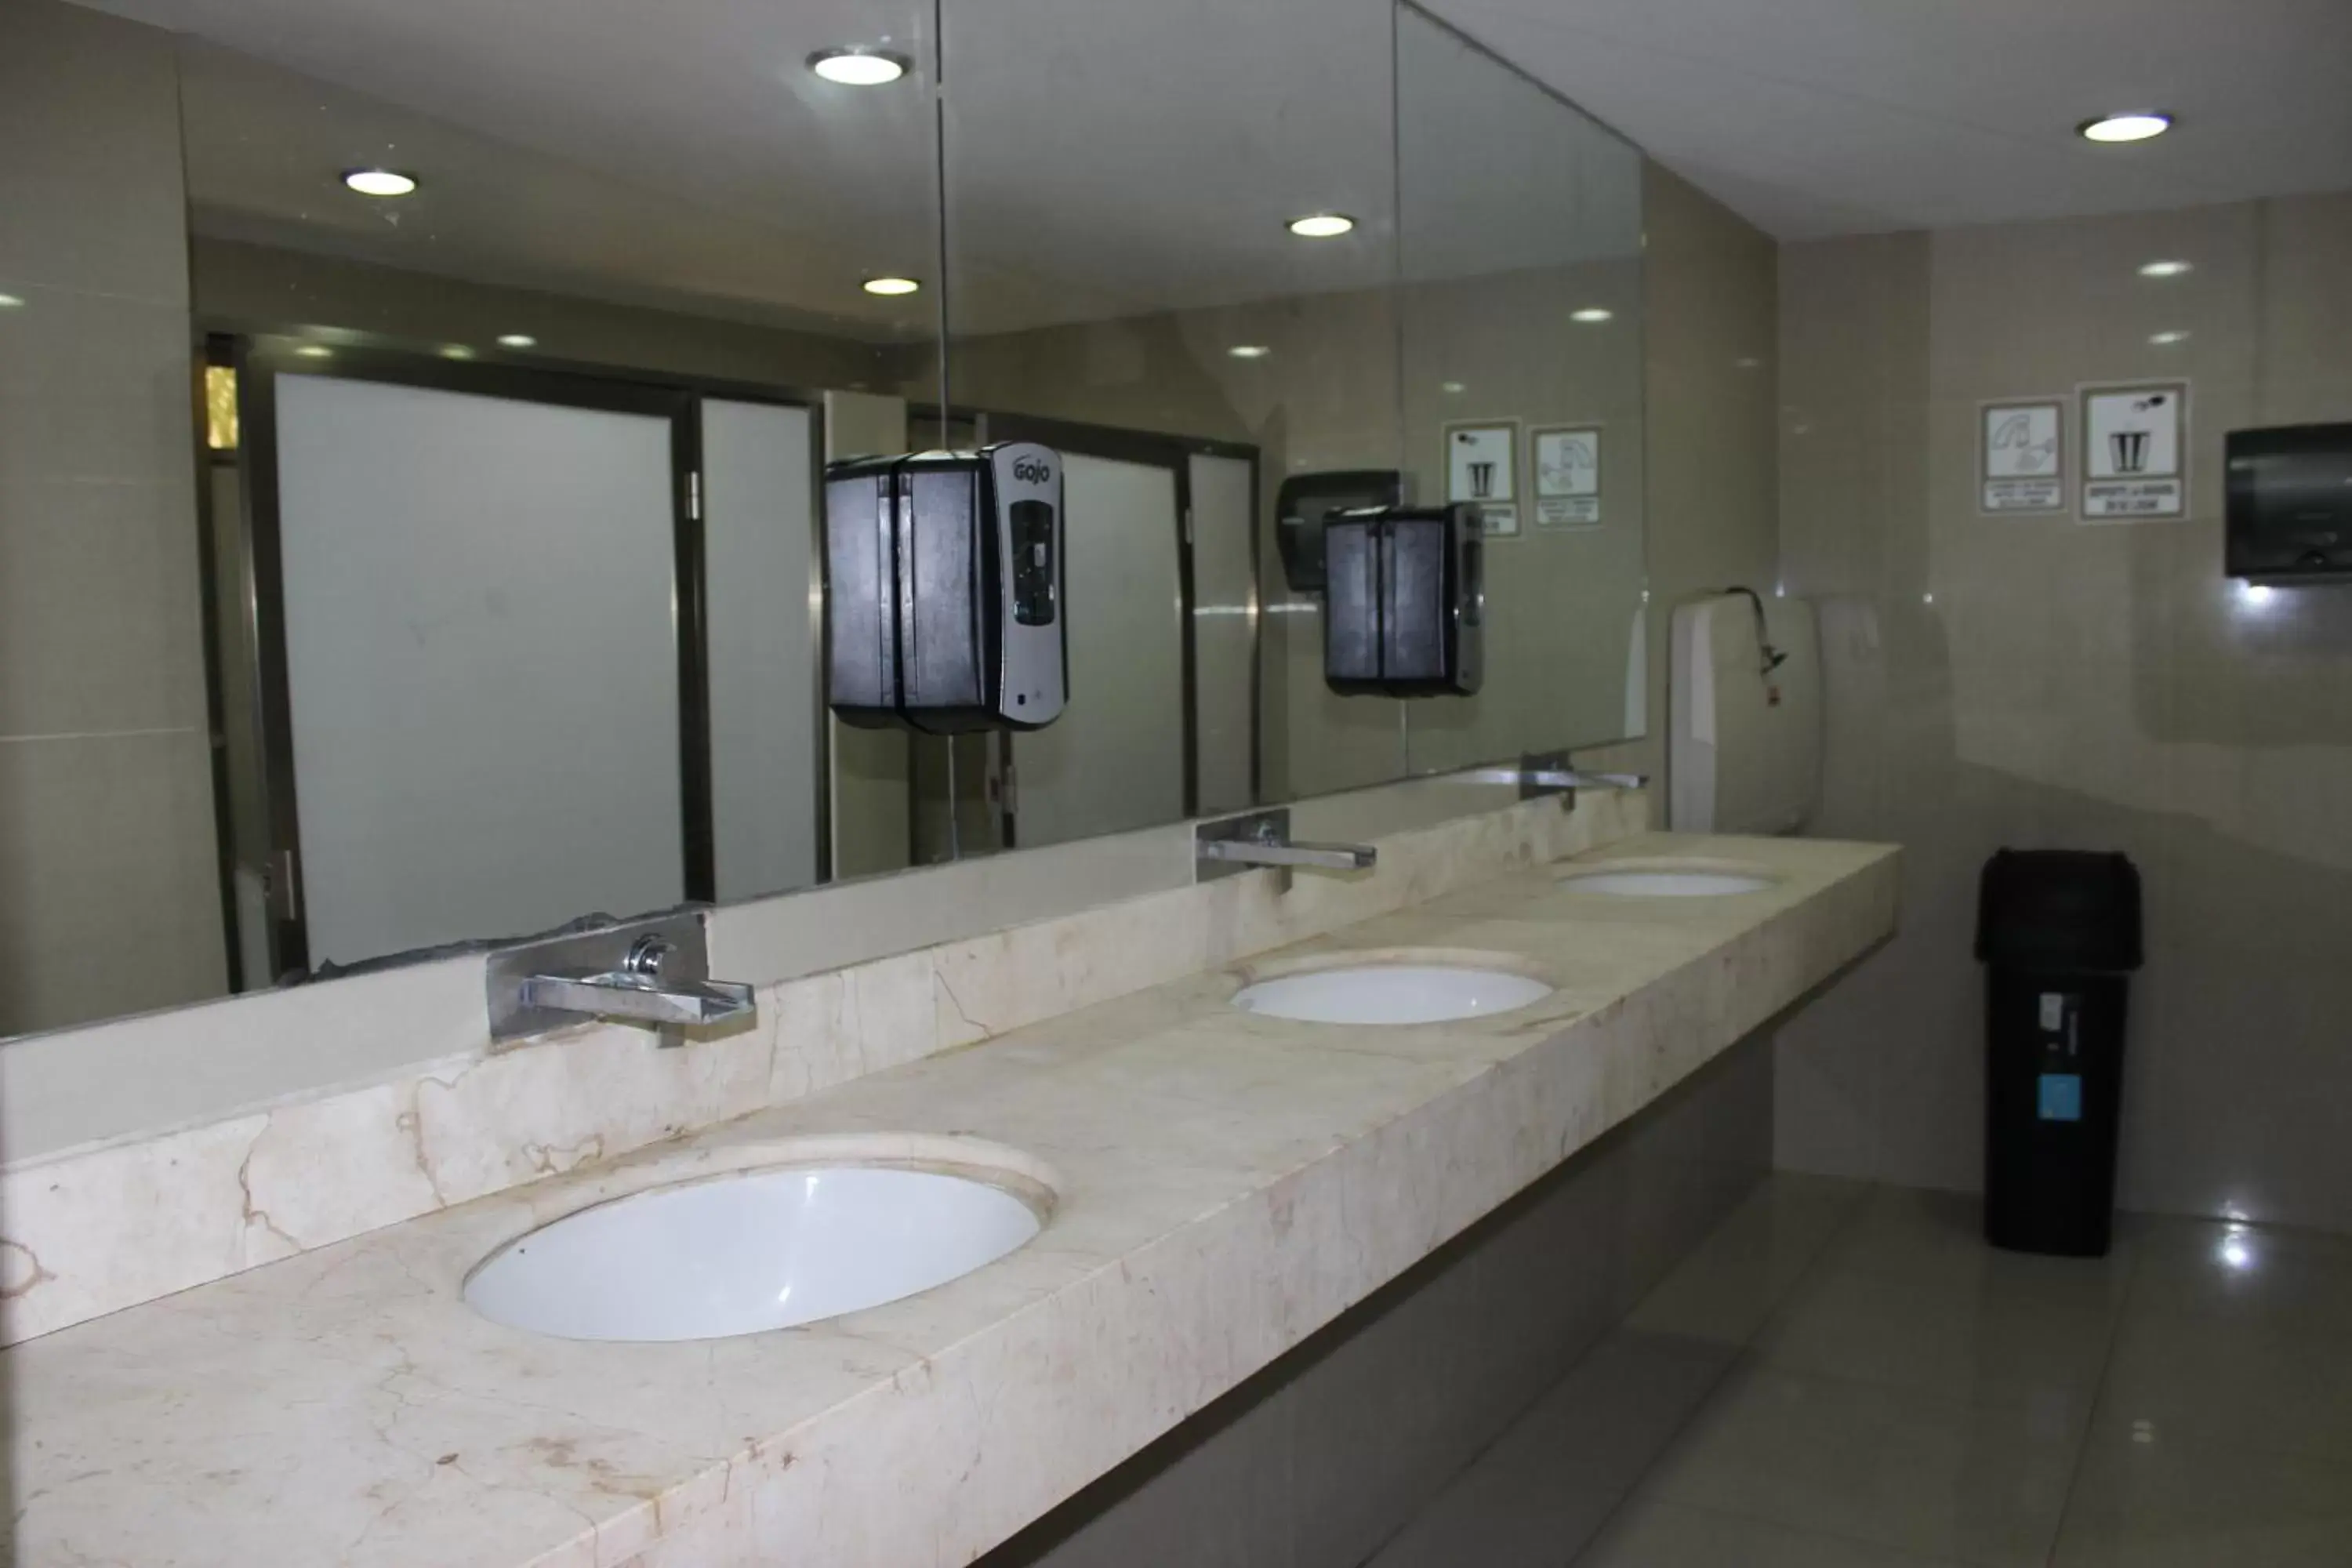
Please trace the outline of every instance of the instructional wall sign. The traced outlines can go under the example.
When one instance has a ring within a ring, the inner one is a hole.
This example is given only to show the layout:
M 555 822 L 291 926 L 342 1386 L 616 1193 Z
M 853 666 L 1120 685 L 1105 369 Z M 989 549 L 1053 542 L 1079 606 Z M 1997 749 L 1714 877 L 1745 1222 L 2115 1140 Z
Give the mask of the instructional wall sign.
M 2084 450 L 2081 516 L 2084 522 L 2179 519 L 2187 516 L 2188 383 L 2179 381 L 2084 387 L 2081 393 Z
M 1601 521 L 1601 427 L 1594 426 L 1538 428 L 1530 434 L 1536 525 L 1539 528 L 1579 528 L 1597 526 Z
M 1516 536 L 1519 531 L 1516 481 L 1519 425 L 1517 420 L 1454 423 L 1444 426 L 1447 460 L 1447 500 L 1478 505 L 1487 536 Z
M 1984 404 L 1980 410 L 1979 446 L 1979 510 L 1988 514 L 2055 514 L 2066 510 L 2063 401 L 2054 397 L 2047 400 L 2018 400 Z

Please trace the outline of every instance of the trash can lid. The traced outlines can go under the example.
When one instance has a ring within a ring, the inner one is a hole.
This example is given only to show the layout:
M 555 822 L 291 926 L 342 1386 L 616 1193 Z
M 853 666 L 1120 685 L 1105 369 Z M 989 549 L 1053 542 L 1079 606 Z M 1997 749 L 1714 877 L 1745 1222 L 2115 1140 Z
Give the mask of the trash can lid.
M 1982 871 L 1975 950 L 1979 961 L 2035 970 L 2129 971 L 2143 963 L 2140 879 L 2133 862 L 2124 854 L 2068 850 L 2002 850 L 1990 858 Z

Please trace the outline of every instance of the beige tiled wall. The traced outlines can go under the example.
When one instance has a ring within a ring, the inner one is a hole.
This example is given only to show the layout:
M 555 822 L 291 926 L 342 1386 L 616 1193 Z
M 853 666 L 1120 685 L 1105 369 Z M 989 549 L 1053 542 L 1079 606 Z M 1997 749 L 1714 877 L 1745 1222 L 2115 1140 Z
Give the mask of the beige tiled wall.
M 0 291 L 20 302 L 0 308 L 0 946 L 12 955 L 0 994 L 0 1035 L 47 1026 L 102 1012 L 156 1007 L 217 994 L 226 985 L 203 677 L 186 253 L 173 57 L 168 34 L 51 0 L 13 0 L 0 10 Z
M 1762 587 L 1772 582 L 1779 554 L 1777 472 L 1780 457 L 1774 438 L 1777 250 L 1773 240 L 1662 165 L 1645 162 L 1644 389 L 1645 523 L 1648 583 L 1648 732 L 1643 740 L 1578 753 L 1580 763 L 1633 769 L 1664 779 L 1668 631 L 1674 606 L 1734 584 Z
M 257 332 L 335 331 L 373 334 L 415 344 L 486 345 L 503 333 L 536 335 L 542 351 L 568 361 L 801 389 L 882 387 L 929 352 L 928 345 L 896 345 L 533 289 L 506 287 L 463 278 L 208 236 L 199 232 L 189 254 L 196 302 L 208 326 L 226 324 Z
M 2221 576 L 2221 437 L 2231 427 L 2352 418 L 2352 194 L 2116 216 L 1827 241 L 1788 247 L 1782 258 L 1782 543 L 1788 591 L 1821 598 L 1829 687 L 1827 795 L 1818 832 L 1904 842 L 1908 891 L 1899 940 L 1780 1032 L 1779 1159 L 1799 1168 L 1967 1188 L 1979 1180 L 1982 1053 L 1979 971 L 1970 955 L 1976 871 L 2001 846 L 2122 848 L 2139 864 L 2147 889 L 2148 966 L 2137 982 L 2125 1110 L 2122 1201 L 2131 1206 L 2352 1227 L 2352 974 L 2342 962 L 2352 889 L 2352 588 L 2309 586 L 2252 601 Z M 2123 526 L 1979 516 L 1974 500 L 1975 422 L 1980 399 L 2072 394 L 2084 381 L 2179 376 L 2191 380 L 2190 519 Z M 2190 260 L 2186 276 L 2145 279 L 2137 267 L 2158 258 Z

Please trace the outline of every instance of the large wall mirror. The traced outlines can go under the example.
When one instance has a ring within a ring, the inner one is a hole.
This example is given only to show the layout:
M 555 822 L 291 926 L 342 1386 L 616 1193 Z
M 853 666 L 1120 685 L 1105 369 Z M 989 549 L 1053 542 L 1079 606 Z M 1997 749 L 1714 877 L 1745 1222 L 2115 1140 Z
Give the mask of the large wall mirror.
M 1639 150 L 1425 13 L 1408 5 L 1396 12 L 1401 371 L 1407 459 L 1423 495 L 1481 504 L 1487 541 L 1486 681 L 1475 697 L 1410 705 L 1409 765 L 1421 773 L 1639 735 L 1645 731 L 1642 167 Z
M 16 953 L 0 1036 L 398 963 L 419 950 L 1031 847 L 1610 739 L 1641 730 L 1641 270 L 1638 153 L 1425 13 L 1374 0 L 1102 7 L 1069 0 L 847 0 L 782 8 L 714 0 L 610 10 L 331 0 L 14 0 L 0 17 L 0 924 Z M 831 458 L 1036 439 L 1064 454 L 1071 703 L 1046 730 L 949 739 L 842 726 L 824 703 L 821 475 Z M 1323 595 L 1284 540 L 1287 485 L 1374 475 L 1421 501 L 1475 500 L 1488 517 L 1487 683 L 1475 699 L 1336 696 L 1322 678 Z

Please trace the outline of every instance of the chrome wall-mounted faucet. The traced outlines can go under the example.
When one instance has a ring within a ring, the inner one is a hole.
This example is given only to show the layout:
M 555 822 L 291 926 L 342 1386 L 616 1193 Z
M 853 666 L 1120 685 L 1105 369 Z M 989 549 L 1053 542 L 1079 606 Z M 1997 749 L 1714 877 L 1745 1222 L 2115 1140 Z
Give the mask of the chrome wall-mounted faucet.
M 1362 870 L 1375 866 L 1378 848 L 1369 845 L 1299 842 L 1289 837 L 1289 808 L 1276 807 L 1195 825 L 1196 880 L 1203 881 L 1256 868 L 1279 868 L 1286 889 L 1290 869 L 1301 867 L 1335 870 Z
M 1524 800 L 1549 795 L 1564 795 L 1570 798 L 1562 804 L 1572 804 L 1573 792 L 1580 788 L 1637 790 L 1648 784 L 1646 775 L 1627 773 L 1583 772 L 1571 767 L 1565 751 L 1526 754 L 1517 765 L 1475 769 L 1468 775 L 1472 782 L 1516 786 Z
M 664 1047 L 683 1045 L 687 1027 L 705 1027 L 757 1016 L 752 985 L 709 979 L 705 931 L 701 915 L 688 912 L 625 922 L 496 950 L 488 960 L 487 996 L 494 1047 L 593 1018 L 654 1025 Z

